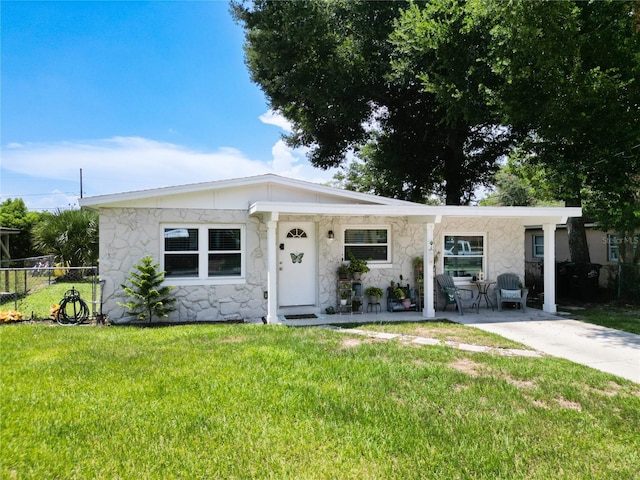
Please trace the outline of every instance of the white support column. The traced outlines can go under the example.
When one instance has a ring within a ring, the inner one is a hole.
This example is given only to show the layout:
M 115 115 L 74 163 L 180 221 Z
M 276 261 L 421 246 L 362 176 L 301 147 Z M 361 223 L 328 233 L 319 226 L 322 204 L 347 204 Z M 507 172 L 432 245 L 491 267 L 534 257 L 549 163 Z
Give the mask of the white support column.
M 544 296 L 543 311 L 551 313 L 556 313 L 556 285 L 555 262 L 555 233 L 556 227 L 555 223 L 551 224 L 543 224 L 544 240 L 543 248 L 544 250 Z
M 434 280 L 433 276 L 434 268 L 434 223 L 427 223 L 425 229 L 424 252 L 424 280 L 423 284 L 424 292 L 423 318 L 435 318 L 434 295 Z
M 277 223 L 277 214 L 272 214 L 271 220 L 266 222 L 267 228 L 267 289 L 268 293 L 267 308 L 267 323 L 270 324 L 278 323 L 277 310 L 277 300 L 278 296 L 277 285 Z

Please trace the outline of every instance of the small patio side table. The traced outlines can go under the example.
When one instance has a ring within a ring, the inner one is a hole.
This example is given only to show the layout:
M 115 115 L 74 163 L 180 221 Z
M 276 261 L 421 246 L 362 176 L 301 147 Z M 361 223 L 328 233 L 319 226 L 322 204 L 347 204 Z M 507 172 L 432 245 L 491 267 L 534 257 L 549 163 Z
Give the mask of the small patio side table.
M 478 289 L 478 307 L 479 307 L 482 299 L 484 298 L 487 308 L 491 307 L 492 311 L 494 311 L 494 307 L 491 301 L 488 296 L 488 290 L 491 285 L 497 283 L 493 281 L 483 280 L 485 281 L 475 281 L 471 282 L 474 283 Z

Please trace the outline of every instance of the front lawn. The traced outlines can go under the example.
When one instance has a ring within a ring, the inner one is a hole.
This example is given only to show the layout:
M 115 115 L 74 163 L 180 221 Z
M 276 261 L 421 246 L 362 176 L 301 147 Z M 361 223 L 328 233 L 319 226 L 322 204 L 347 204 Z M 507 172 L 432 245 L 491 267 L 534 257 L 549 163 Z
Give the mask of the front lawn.
M 419 337 L 434 338 L 444 342 L 475 344 L 497 348 L 508 349 L 531 349 L 522 344 L 492 333 L 450 322 L 436 322 L 432 321 L 406 322 L 390 321 L 392 322 L 365 323 L 343 324 L 335 325 L 341 328 L 355 328 L 366 331 L 392 333 Z
M 640 307 L 629 305 L 622 306 L 613 304 L 611 305 L 587 305 L 583 307 L 579 307 L 567 308 L 559 307 L 559 310 L 570 312 L 571 318 L 585 322 L 619 330 L 631 333 L 640 334 Z
M 466 352 L 447 347 L 417 346 L 398 341 L 381 341 L 331 330 L 255 325 L 202 325 L 156 328 L 114 327 L 64 327 L 45 325 L 5 325 L 0 328 L 0 455 L 0 478 L 111 478 L 160 479 L 177 478 L 406 479 L 413 478 L 606 479 L 637 478 L 640 455 L 640 385 L 560 359 L 511 357 Z

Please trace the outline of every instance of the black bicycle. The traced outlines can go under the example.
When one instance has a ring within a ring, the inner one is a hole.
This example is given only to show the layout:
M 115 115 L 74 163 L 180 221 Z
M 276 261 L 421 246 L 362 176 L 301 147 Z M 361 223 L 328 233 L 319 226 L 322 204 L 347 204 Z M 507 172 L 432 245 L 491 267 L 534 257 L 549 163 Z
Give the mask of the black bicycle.
M 76 325 L 84 322 L 88 319 L 90 314 L 89 309 L 85 301 L 80 296 L 79 292 L 73 287 L 65 293 L 64 296 L 60 303 L 60 306 L 56 315 L 56 322 L 61 325 Z

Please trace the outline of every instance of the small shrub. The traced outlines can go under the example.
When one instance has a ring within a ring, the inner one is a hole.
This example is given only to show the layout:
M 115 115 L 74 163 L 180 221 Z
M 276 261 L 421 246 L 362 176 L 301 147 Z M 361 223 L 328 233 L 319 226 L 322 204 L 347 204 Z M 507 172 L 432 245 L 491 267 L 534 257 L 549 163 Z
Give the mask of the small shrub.
M 134 265 L 137 271 L 130 272 L 128 279 L 132 285 L 132 287 L 121 285 L 127 295 L 134 298 L 132 301 L 125 303 L 119 303 L 119 305 L 126 307 L 132 315 L 141 320 L 146 320 L 150 323 L 153 317 L 165 318 L 176 309 L 172 306 L 176 299 L 168 296 L 173 288 L 172 286 L 163 286 L 164 280 L 164 272 L 158 270 L 159 264 L 154 264 L 152 257 L 146 256 L 141 259 L 141 264 Z

